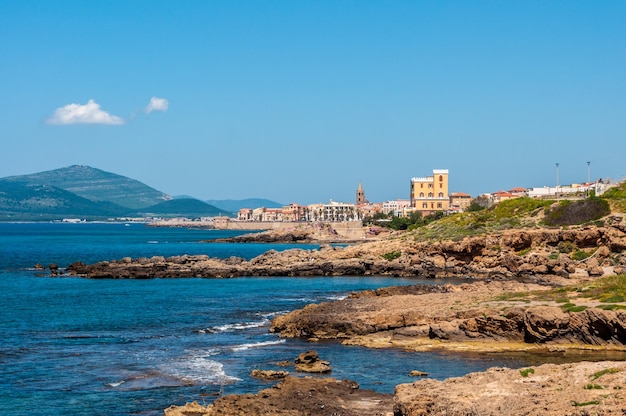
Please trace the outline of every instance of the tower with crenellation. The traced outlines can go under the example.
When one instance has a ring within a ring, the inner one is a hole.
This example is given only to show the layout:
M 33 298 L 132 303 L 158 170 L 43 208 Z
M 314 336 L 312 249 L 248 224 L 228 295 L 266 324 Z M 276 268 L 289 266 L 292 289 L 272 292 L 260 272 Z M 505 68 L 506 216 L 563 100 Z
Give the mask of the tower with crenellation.
M 433 169 L 433 176 L 411 178 L 411 182 L 410 195 L 411 207 L 425 215 L 438 211 L 444 211 L 448 210 L 450 205 L 449 200 L 449 171 L 446 169 Z

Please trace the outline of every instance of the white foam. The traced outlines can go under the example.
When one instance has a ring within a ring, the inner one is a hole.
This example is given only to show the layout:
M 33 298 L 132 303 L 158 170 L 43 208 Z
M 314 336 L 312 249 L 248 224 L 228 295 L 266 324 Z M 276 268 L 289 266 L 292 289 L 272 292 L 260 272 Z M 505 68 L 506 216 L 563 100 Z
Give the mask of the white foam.
M 126 382 L 124 381 L 126 380 L 122 380 L 118 382 L 107 383 L 108 386 L 113 387 L 117 387 Z
M 349 296 L 345 295 L 328 295 L 330 296 L 326 296 L 325 299 L 334 301 L 339 300 L 343 300 L 347 298 Z
M 209 329 L 214 332 L 226 332 L 238 330 L 242 330 L 261 327 L 269 324 L 269 319 L 262 319 L 264 320 L 253 322 L 247 322 L 228 324 L 216 326 Z
M 170 375 L 192 383 L 213 384 L 231 384 L 241 379 L 226 374 L 223 368 L 223 364 L 211 359 L 204 355 L 194 355 L 183 357 L 165 366 L 162 370 Z
M 256 348 L 274 345 L 284 344 L 287 341 L 283 339 L 280 340 L 251 343 L 243 344 L 232 347 L 231 350 L 236 352 L 239 351 L 243 351 L 247 350 L 251 348 Z

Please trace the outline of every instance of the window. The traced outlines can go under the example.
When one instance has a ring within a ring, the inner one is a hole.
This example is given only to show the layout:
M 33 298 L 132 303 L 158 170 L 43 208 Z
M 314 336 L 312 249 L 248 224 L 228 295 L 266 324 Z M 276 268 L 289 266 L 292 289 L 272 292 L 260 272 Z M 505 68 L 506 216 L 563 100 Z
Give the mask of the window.
M 443 192 L 439 192 L 439 196 L 438 194 L 439 198 L 443 198 Z
M 428 206 L 428 204 L 427 203 L 423 203 L 422 206 L 422 208 L 427 208 Z
M 422 184 L 421 182 L 420 187 L 423 188 L 424 186 L 423 182 Z
M 442 182 L 443 182 L 443 177 L 441 174 L 439 177 L 439 181 Z
M 442 203 L 437 203 L 437 208 L 442 208 Z
M 432 182 L 431 184 L 430 182 L 428 185 L 428 188 L 432 188 L 433 186 Z
M 423 198 L 424 197 L 424 193 L 422 192 L 420 192 L 420 198 Z
M 443 183 L 440 183 L 440 188 L 443 188 Z
M 429 198 L 432 198 L 433 197 L 433 193 L 431 191 L 428 195 Z

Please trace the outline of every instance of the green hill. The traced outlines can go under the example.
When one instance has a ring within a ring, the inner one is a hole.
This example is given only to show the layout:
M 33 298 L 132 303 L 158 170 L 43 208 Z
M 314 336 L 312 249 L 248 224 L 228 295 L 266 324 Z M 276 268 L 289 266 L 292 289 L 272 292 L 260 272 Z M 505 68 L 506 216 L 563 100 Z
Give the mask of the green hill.
M 8 177 L 0 180 L 8 182 L 18 182 L 33 185 L 46 185 L 70 192 L 88 200 L 108 202 L 131 209 L 146 208 L 171 199 L 170 196 L 133 179 L 87 166 L 74 165 L 67 167 L 33 174 Z
M 32 184 L 10 180 L 0 179 L 0 221 L 34 221 L 55 220 L 72 217 L 78 217 L 86 219 L 103 219 L 128 215 L 130 210 L 124 207 L 108 202 L 94 202 L 70 192 L 50 185 Z
M 168 201 L 149 207 L 137 211 L 143 215 L 160 216 L 167 216 L 171 217 L 176 216 L 192 218 L 219 216 L 231 216 L 231 213 L 196 199 L 187 198 L 185 199 L 176 199 Z

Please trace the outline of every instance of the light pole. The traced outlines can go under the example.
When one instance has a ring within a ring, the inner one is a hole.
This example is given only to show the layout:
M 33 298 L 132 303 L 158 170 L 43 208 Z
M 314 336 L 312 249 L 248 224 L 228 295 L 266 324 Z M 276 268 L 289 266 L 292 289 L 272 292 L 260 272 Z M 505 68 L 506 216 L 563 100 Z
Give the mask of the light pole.
M 559 172 L 558 167 L 559 169 L 559 163 L 556 163 L 556 184 L 555 193 L 558 201 L 558 196 L 559 178 Z
M 590 163 L 592 162 L 588 161 L 587 162 L 587 196 L 589 196 L 590 190 Z

